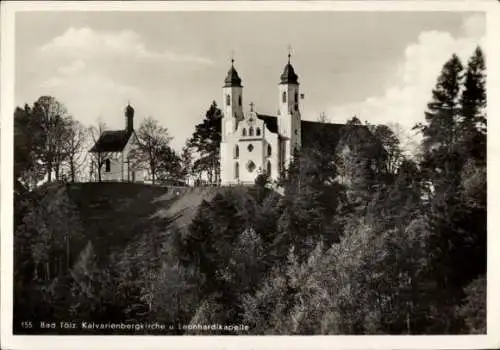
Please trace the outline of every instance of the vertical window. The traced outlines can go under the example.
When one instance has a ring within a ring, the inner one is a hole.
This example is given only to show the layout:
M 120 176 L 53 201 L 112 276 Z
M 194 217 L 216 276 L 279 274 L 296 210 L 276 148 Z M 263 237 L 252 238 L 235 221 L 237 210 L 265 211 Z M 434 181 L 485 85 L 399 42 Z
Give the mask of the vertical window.
M 252 126 L 251 128 L 250 126 L 249 131 L 249 136 L 253 136 L 253 131 L 254 131 Z
M 295 103 L 298 103 L 298 92 L 295 92 L 295 98 L 294 96 Z
M 269 160 L 267 163 L 267 175 L 270 176 L 271 176 L 271 163 Z
M 271 145 L 268 145 L 267 150 L 267 156 L 271 156 L 272 150 Z
M 237 161 L 235 164 L 234 174 L 234 178 L 237 179 L 239 178 L 239 164 Z
M 285 103 L 286 103 L 286 91 L 284 91 L 282 95 L 282 102 Z
M 105 162 L 105 172 L 110 172 L 110 159 L 106 159 Z
M 242 99 L 241 94 L 238 99 L 239 106 L 243 105 L 242 104 Z
M 259 127 L 257 127 L 256 130 L 256 136 L 260 136 L 261 135 L 261 131 Z
M 240 146 L 236 145 L 234 151 L 234 157 L 236 160 L 239 156 L 239 147 Z
M 246 128 L 243 128 L 242 132 L 242 136 L 246 136 L 247 135 Z
M 230 96 L 228 93 L 226 96 L 226 105 L 229 106 L 230 106 Z

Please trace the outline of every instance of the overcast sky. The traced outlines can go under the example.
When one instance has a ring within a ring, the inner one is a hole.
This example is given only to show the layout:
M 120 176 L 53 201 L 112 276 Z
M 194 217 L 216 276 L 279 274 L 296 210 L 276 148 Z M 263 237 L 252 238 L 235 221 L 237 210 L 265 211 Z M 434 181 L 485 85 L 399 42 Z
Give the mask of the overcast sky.
M 63 102 L 73 116 L 87 125 L 96 123 L 99 117 L 113 129 L 124 127 L 123 109 L 129 100 L 136 111 L 136 126 L 144 117 L 152 116 L 168 127 L 174 138 L 173 146 L 178 150 L 203 117 L 212 100 L 221 101 L 221 87 L 230 65 L 231 54 L 234 50 L 235 66 L 243 80 L 245 109 L 253 101 L 258 112 L 273 114 L 277 111 L 279 77 L 287 60 L 288 44 L 293 48 L 292 62 L 299 77 L 301 92 L 305 94 L 302 107 L 303 119 L 316 120 L 323 111 L 332 122 L 343 122 L 355 114 L 372 123 L 399 123 L 408 128 L 423 119 L 423 112 L 442 65 L 455 52 L 466 61 L 476 47 L 484 42 L 484 18 L 482 14 L 451 12 L 157 12 L 22 12 L 16 14 L 16 76 L 15 87 L 16 105 L 31 104 L 41 95 L 49 94 Z

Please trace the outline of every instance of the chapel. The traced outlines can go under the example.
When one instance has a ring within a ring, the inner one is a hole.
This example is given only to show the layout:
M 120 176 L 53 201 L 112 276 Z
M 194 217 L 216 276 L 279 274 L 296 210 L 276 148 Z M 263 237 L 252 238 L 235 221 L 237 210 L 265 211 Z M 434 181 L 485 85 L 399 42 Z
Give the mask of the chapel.
M 104 130 L 94 145 L 89 152 L 96 154 L 100 164 L 95 165 L 101 168 L 101 181 L 116 181 L 139 182 L 143 182 L 147 180 L 147 171 L 140 167 L 134 165 L 130 158 L 130 151 L 138 141 L 134 129 L 134 108 L 128 104 L 125 109 L 125 127 L 121 130 Z

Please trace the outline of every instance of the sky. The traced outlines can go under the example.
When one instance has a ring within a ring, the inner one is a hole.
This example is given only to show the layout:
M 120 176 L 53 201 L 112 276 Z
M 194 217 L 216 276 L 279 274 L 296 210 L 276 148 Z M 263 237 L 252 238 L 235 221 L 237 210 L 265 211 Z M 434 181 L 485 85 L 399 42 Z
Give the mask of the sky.
M 134 107 L 136 127 L 146 117 L 151 116 L 167 127 L 174 138 L 172 145 L 178 151 L 203 117 L 213 99 L 221 105 L 223 83 L 233 55 L 236 68 L 243 81 L 244 108 L 248 110 L 250 102 L 254 102 L 256 112 L 275 114 L 278 106 L 278 89 L 279 77 L 287 61 L 288 47 L 292 48 L 292 63 L 299 78 L 301 93 L 305 94 L 301 107 L 303 120 L 317 120 L 323 112 L 329 121 L 342 123 L 354 115 L 370 123 L 400 124 L 403 131 L 409 130 L 415 123 L 423 121 L 425 108 L 443 64 L 455 53 L 466 62 L 477 45 L 485 46 L 484 14 L 468 12 L 203 12 L 20 12 L 16 13 L 15 105 L 31 104 L 41 95 L 53 95 L 66 106 L 70 114 L 88 126 L 103 120 L 111 130 L 124 128 L 124 109 L 128 102 Z

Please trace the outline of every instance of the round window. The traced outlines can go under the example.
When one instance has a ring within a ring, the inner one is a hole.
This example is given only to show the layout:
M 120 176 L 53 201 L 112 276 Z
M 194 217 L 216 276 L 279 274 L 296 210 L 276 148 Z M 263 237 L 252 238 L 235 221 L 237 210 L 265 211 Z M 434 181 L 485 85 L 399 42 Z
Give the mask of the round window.
M 254 148 L 252 144 L 249 144 L 247 148 L 249 152 L 252 152 Z

